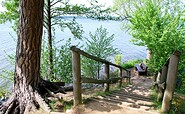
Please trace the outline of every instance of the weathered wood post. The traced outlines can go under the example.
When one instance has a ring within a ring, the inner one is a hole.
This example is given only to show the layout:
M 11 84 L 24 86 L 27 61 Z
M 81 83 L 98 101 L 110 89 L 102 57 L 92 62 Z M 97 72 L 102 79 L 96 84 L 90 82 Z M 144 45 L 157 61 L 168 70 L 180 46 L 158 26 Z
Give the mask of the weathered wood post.
M 82 94 L 81 89 L 81 71 L 80 58 L 80 54 L 77 52 L 73 50 L 73 46 L 72 49 L 72 65 L 73 81 L 73 86 L 74 102 L 74 106 L 78 106 L 78 105 L 82 104 L 82 97 L 81 92 Z
M 168 68 L 167 77 L 166 84 L 166 88 L 164 94 L 164 96 L 162 104 L 162 112 L 168 112 L 170 109 L 170 107 L 173 95 L 175 89 L 177 74 L 178 68 L 178 64 L 179 60 L 180 52 L 176 51 L 175 53 L 170 56 L 170 59 Z
M 128 69 L 127 73 L 129 84 L 131 84 L 131 71 L 129 70 Z
M 105 70 L 104 68 L 105 72 L 105 80 L 108 80 L 109 78 L 109 64 L 105 64 Z M 105 82 L 104 91 L 104 92 L 108 92 L 109 90 L 109 82 L 107 82 L 106 84 Z
M 122 68 L 118 68 L 120 69 L 120 81 L 119 79 L 120 83 L 119 81 L 119 86 L 121 89 L 122 85 L 122 78 L 123 80 L 122 73 Z
M 160 80 L 159 84 L 158 93 L 157 101 L 162 102 L 164 94 L 165 87 L 167 75 L 168 69 L 168 63 L 170 62 L 167 62 L 162 68 Z
M 162 68 L 161 78 L 160 83 L 166 82 L 167 74 L 168 70 L 169 60 Z

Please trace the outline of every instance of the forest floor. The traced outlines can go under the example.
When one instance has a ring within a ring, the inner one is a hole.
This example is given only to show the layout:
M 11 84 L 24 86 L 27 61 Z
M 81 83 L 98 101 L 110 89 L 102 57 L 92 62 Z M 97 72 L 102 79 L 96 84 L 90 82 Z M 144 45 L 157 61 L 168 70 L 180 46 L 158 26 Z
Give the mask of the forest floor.
M 151 92 L 152 80 L 152 78 L 147 76 L 133 76 L 131 79 L 132 84 L 127 86 L 126 87 L 119 90 L 114 91 L 105 95 L 99 95 L 93 96 L 93 93 L 97 91 L 102 91 L 100 90 L 93 90 L 88 91 L 84 90 L 83 93 L 83 98 L 87 98 L 88 95 L 88 100 L 84 101 L 83 105 L 77 108 L 78 109 L 75 108 L 68 110 L 64 113 L 71 114 L 159 114 L 159 113 L 156 109 L 155 111 L 154 105 L 150 96 Z M 68 94 L 64 95 L 64 99 L 72 99 L 74 93 L 70 92 Z M 50 114 L 62 114 L 58 112 L 57 112 L 53 112 Z

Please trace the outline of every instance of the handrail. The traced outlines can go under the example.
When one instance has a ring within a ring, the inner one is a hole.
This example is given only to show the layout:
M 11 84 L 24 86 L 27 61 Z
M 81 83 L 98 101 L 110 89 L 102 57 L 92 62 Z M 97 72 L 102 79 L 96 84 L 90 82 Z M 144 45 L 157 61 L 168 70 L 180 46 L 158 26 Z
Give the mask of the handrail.
M 122 83 L 122 78 L 128 78 L 130 84 L 130 70 L 128 70 L 124 68 L 123 67 L 112 63 L 104 59 L 99 58 L 95 56 L 91 55 L 84 51 L 79 49 L 74 46 L 71 47 L 72 53 L 72 65 L 73 83 L 74 101 L 74 106 L 76 106 L 82 103 L 82 97 L 81 83 L 94 83 L 101 84 L 105 83 L 104 88 L 105 86 L 104 90 L 105 92 L 109 91 L 109 84 L 118 82 L 119 80 L 119 87 L 121 87 Z M 93 79 L 82 77 L 81 76 L 81 70 L 80 55 L 82 55 L 86 57 L 94 60 L 97 61 L 101 62 L 105 64 L 105 67 L 104 71 L 105 73 L 104 78 L 106 79 L 102 80 Z M 110 68 L 109 66 L 111 65 L 119 68 L 120 72 L 120 74 L 119 78 L 109 78 L 110 73 L 109 72 Z M 129 76 L 122 76 L 122 72 L 123 70 L 127 71 L 127 75 Z
M 126 69 L 119 65 L 117 65 L 108 61 L 104 59 L 99 58 L 95 56 L 91 55 L 84 51 L 79 49 L 80 48 L 76 48 L 76 46 L 72 46 L 71 49 L 73 51 L 77 52 L 86 57 L 94 60 L 97 61 L 107 64 L 120 68 L 126 71 L 131 71 L 127 69 Z

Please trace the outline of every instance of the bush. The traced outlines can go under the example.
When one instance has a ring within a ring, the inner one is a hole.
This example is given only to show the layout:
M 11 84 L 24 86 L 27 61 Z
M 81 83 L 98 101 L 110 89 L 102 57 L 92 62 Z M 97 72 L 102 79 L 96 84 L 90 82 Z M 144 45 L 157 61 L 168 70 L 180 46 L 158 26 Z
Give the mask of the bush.
M 185 114 L 185 100 L 184 95 L 180 95 L 176 94 L 177 95 L 174 95 L 173 101 L 171 106 L 170 113 L 171 114 Z
M 140 63 L 144 61 L 140 59 L 136 59 L 138 60 L 130 60 L 127 62 L 122 64 L 121 66 L 126 69 L 132 68 L 136 66 L 135 65 Z
M 53 46 L 53 71 L 54 75 L 52 77 L 47 74 L 49 74 L 48 71 L 49 64 L 48 59 L 49 54 L 48 51 L 48 47 L 46 46 L 46 42 L 43 42 L 41 61 L 41 74 L 44 78 L 44 79 L 52 81 L 63 81 L 67 83 L 71 83 L 72 81 L 72 54 L 70 48 L 71 42 L 71 38 L 70 38 L 65 42 L 59 47 L 57 47 L 55 43 Z

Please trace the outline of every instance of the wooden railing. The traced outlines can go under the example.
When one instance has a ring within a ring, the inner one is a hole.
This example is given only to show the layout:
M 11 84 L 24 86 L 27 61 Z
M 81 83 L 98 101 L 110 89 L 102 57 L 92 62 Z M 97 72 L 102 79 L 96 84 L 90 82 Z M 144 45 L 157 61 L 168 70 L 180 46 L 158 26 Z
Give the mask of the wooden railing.
M 76 46 L 72 46 L 71 48 L 72 52 L 72 67 L 73 79 L 73 83 L 74 101 L 74 106 L 76 106 L 82 103 L 82 96 L 81 83 L 90 83 L 101 84 L 105 83 L 104 87 L 104 91 L 106 92 L 109 91 L 109 84 L 114 83 L 119 81 L 119 85 L 121 88 L 122 83 L 122 79 L 124 78 L 128 78 L 130 84 L 130 71 L 126 69 L 125 69 L 121 66 L 114 64 L 108 61 L 97 57 L 89 54 L 80 49 L 75 47 Z M 81 68 L 80 59 L 80 55 L 82 55 L 93 60 L 100 62 L 106 65 L 105 66 L 104 70 L 105 74 L 104 76 L 106 78 L 103 80 L 93 79 L 91 78 L 81 77 Z M 120 73 L 119 77 L 115 78 L 110 78 L 110 74 L 109 73 L 110 69 L 110 65 L 114 66 L 120 69 Z M 123 76 L 122 73 L 124 69 L 127 73 L 127 75 Z
M 180 52 L 176 51 L 170 56 L 170 57 L 167 61 L 163 67 L 162 65 L 162 67 L 158 74 L 157 79 L 156 79 L 154 84 L 157 85 L 158 96 L 157 99 L 159 102 L 162 102 L 162 106 L 161 111 L 164 112 L 168 112 L 170 109 L 170 107 L 173 96 L 176 84 L 177 75 L 178 69 L 179 60 L 180 56 Z

